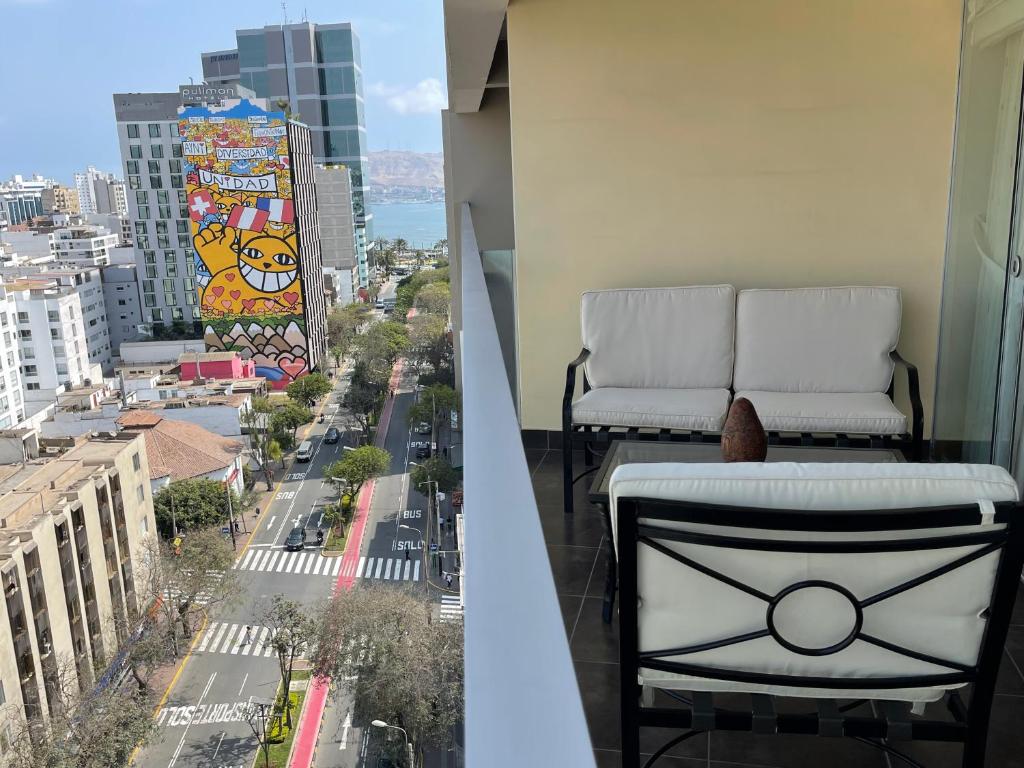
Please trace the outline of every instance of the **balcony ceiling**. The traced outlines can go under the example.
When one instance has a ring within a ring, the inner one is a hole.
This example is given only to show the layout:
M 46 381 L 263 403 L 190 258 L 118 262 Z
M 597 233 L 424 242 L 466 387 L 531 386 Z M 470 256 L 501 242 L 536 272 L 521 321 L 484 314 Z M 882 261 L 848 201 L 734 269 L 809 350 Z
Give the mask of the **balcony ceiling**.
M 507 8 L 508 0 L 444 0 L 449 108 L 458 113 L 475 112 L 479 109 Z

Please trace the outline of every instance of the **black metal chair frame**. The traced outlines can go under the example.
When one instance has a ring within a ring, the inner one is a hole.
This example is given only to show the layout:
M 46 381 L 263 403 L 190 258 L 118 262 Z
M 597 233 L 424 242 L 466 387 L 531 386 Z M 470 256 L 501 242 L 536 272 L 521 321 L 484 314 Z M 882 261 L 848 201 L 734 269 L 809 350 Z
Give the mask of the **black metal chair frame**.
M 572 421 L 572 405 L 576 389 L 577 369 L 585 363 L 592 351 L 584 347 L 577 358 L 568 364 L 562 407 L 562 435 L 564 510 L 568 515 L 574 512 L 573 486 L 581 479 L 596 470 L 595 457 L 602 455 L 612 441 L 622 439 L 635 440 L 720 443 L 720 433 L 666 429 L 642 431 L 636 427 L 625 428 L 591 424 L 577 424 Z M 899 448 L 909 461 L 924 461 L 923 438 L 924 411 L 920 395 L 919 375 L 915 365 L 905 360 L 896 350 L 889 355 L 893 362 L 907 371 L 908 392 L 912 413 L 912 432 L 899 435 L 873 435 L 772 432 L 768 433 L 769 444 L 848 448 Z M 574 476 L 572 464 L 572 451 L 582 445 L 586 470 Z M 589 392 L 591 387 L 583 367 L 583 393 Z M 886 393 L 893 400 L 895 373 Z
M 978 505 L 839 512 L 778 510 L 676 502 L 638 498 L 618 498 L 617 521 L 620 586 L 620 667 L 623 767 L 639 768 L 641 727 L 683 729 L 682 733 L 665 742 L 643 766 L 647 768 L 680 741 L 710 730 L 850 737 L 876 748 L 911 766 L 922 766 L 888 741 L 923 740 L 962 744 L 964 768 L 983 767 L 993 693 L 1024 560 L 1024 504 L 996 503 L 993 522 L 1004 524 L 942 533 L 940 529 L 978 525 L 982 520 Z M 713 642 L 679 648 L 640 650 L 638 633 L 637 551 L 640 546 L 651 548 L 692 569 L 765 602 L 764 628 Z M 978 658 L 973 665 L 938 658 L 863 632 L 861 610 L 998 551 L 999 558 Z M 664 546 L 664 540 L 743 550 L 804 553 L 852 553 L 903 552 L 974 547 L 967 555 L 951 556 L 949 563 L 860 600 L 842 585 L 823 581 L 797 582 L 771 596 Z M 667 659 L 769 637 L 791 651 L 808 656 L 825 656 L 839 652 L 857 640 L 943 668 L 937 673 L 891 677 L 813 677 L 749 672 Z M 750 709 L 716 708 L 712 692 L 695 692 L 689 697 L 669 692 L 683 707 L 645 706 L 637 676 L 641 667 L 704 678 L 773 686 L 813 687 L 836 691 L 835 699 L 819 699 L 815 713 L 778 713 L 775 703 L 779 697 L 750 693 Z M 785 640 L 776 630 L 771 615 L 780 599 L 797 588 L 820 585 L 844 593 L 855 608 L 856 622 L 846 639 L 826 648 L 801 648 Z M 967 705 L 956 690 L 947 691 L 943 700 L 951 718 L 933 719 L 911 715 L 907 702 L 875 701 L 870 714 L 851 712 L 864 700 L 840 705 L 844 690 L 937 687 L 963 683 L 973 688 Z M 884 537 L 876 540 L 767 540 L 734 535 L 735 531 L 716 533 L 682 531 L 657 525 L 661 519 L 740 529 L 838 533 L 875 532 Z M 933 537 L 886 539 L 886 532 L 931 530 Z

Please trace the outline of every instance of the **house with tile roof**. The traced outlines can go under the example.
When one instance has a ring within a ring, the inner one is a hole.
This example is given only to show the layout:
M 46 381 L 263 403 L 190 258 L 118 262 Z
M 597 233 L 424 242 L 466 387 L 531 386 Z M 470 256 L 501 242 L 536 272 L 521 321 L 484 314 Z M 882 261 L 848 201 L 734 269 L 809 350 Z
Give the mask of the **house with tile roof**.
M 143 436 L 150 465 L 151 486 L 154 492 L 175 480 L 206 478 L 229 484 L 240 494 L 243 489 L 243 444 L 212 432 L 196 424 L 166 418 L 155 410 L 129 410 L 118 417 L 117 422 L 121 430 L 136 432 Z

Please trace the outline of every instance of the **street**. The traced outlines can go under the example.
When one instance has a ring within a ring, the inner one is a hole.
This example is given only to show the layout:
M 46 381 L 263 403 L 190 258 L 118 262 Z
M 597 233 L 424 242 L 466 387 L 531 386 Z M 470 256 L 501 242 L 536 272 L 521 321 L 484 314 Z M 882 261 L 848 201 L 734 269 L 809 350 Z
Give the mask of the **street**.
M 315 543 L 323 504 L 336 500 L 336 489 L 324 480 L 324 468 L 340 457 L 343 446 L 357 443 L 339 403 L 348 379 L 340 374 L 323 408 L 326 421 L 309 425 L 306 439 L 313 441 L 314 453 L 309 463 L 290 463 L 247 548 L 240 552 L 234 567 L 242 572 L 243 596 L 232 605 L 219 608 L 194 638 L 192 649 L 156 719 L 160 736 L 139 753 L 135 763 L 146 768 L 250 766 L 257 744 L 241 712 L 250 697 L 273 698 L 279 682 L 278 662 L 269 645 L 270 629 L 259 625 L 259 612 L 275 593 L 312 605 L 329 596 L 337 584 L 372 580 L 427 593 L 444 605 L 437 610 L 450 618 L 460 613 L 457 590 L 442 597 L 443 579 L 422 549 L 436 538 L 436 517 L 428 521 L 427 497 L 409 481 L 410 442 L 421 437 L 410 433 L 407 412 L 415 400 L 416 373 L 402 369 L 383 446 L 393 455 L 389 473 L 376 479 L 358 557 L 323 557 Z M 365 760 L 371 734 L 353 723 L 351 701 L 336 689 L 326 707 L 313 761 L 316 768 L 357 767 L 376 764 Z M 307 531 L 307 549 L 287 553 L 282 545 L 291 528 L 302 525 Z M 341 443 L 324 445 L 322 437 L 332 424 L 344 432 Z M 440 548 L 450 548 L 451 523 L 445 529 Z M 431 568 L 434 588 L 427 583 L 427 568 Z

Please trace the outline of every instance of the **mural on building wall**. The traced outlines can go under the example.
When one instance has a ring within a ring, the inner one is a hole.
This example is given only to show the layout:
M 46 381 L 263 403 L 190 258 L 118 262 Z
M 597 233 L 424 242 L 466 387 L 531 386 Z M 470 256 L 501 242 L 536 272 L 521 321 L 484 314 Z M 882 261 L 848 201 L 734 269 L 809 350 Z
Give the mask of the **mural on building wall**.
M 196 278 L 207 350 L 247 350 L 255 363 L 257 375 L 267 378 L 274 388 L 281 388 L 309 371 L 299 260 L 285 113 L 269 112 L 249 100 L 231 100 L 219 107 L 185 107 L 179 110 L 186 178 L 186 196 L 195 253 Z

